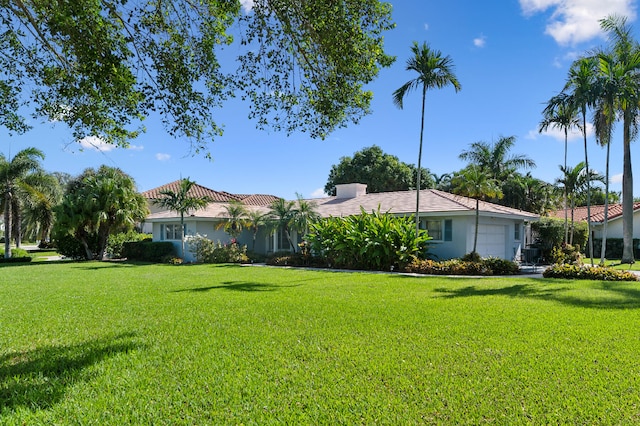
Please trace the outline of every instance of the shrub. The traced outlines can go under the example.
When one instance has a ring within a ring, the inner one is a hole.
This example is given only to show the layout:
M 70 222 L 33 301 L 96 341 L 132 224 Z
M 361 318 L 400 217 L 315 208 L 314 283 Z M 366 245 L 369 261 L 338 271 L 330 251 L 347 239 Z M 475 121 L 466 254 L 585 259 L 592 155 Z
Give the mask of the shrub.
M 621 259 L 623 250 L 623 238 L 607 238 L 606 245 L 606 250 L 605 257 L 611 259 Z M 633 244 L 634 258 L 639 259 L 640 257 L 640 239 L 633 239 Z M 600 255 L 602 243 L 602 239 L 598 238 L 594 240 L 594 256 L 599 257 Z
M 393 268 L 398 270 L 416 259 L 422 259 L 426 257 L 427 243 L 430 238 L 425 231 L 420 231 L 417 236 L 413 217 L 399 217 L 377 211 L 367 214 L 361 207 L 361 214 L 347 217 L 333 217 L 321 219 L 311 224 L 309 238 L 312 253 L 316 256 L 324 257 L 333 267 L 351 269 L 376 270 L 389 270 Z
M 246 245 L 241 245 L 235 242 L 228 244 L 222 244 L 220 241 L 214 242 L 204 236 L 198 234 L 196 235 L 187 237 L 190 249 L 194 254 L 198 263 L 245 263 L 249 262 L 246 252 L 247 248 Z
M 76 260 L 87 260 L 87 254 L 81 242 L 73 236 L 65 232 L 64 232 L 54 234 L 54 240 L 59 254 L 65 257 Z M 98 245 L 98 240 L 97 235 L 94 235 L 88 239 L 90 248 L 93 252 L 94 256 L 97 255 Z
M 266 262 L 268 265 L 277 266 L 300 266 L 326 268 L 333 266 L 328 264 L 327 260 L 319 256 L 315 256 L 302 253 L 278 252 L 267 257 Z
M 566 245 L 562 244 L 561 246 L 553 247 L 549 256 L 549 261 L 554 264 L 574 264 L 578 265 L 582 264 L 582 255 L 579 250 L 575 247 L 571 245 L 567 244 Z
M 115 259 L 123 257 L 122 252 L 124 242 L 151 241 L 151 235 L 147 234 L 139 233 L 137 231 L 131 230 L 132 231 L 118 233 L 110 235 L 107 242 L 106 253 L 109 258 Z
M 5 253 L 4 248 L 0 248 L 0 263 L 10 263 L 27 262 L 31 262 L 32 258 L 27 251 L 27 250 L 19 248 L 12 248 L 11 253 L 11 257 L 7 259 L 3 258 Z
M 634 274 L 630 272 L 617 270 L 606 267 L 595 266 L 591 267 L 578 265 L 560 264 L 556 264 L 546 269 L 543 273 L 543 277 L 548 278 L 586 279 L 592 280 L 611 281 L 638 281 L 638 277 Z
M 159 242 L 145 241 L 140 241 L 138 242 L 127 242 L 123 243 L 122 256 L 130 260 L 134 260 L 154 262 L 161 262 L 164 256 L 175 256 L 175 248 L 172 242 L 164 241 Z
M 562 247 L 564 240 L 564 219 L 552 218 L 547 217 L 531 224 L 533 230 L 537 236 L 538 243 L 536 245 L 540 248 L 542 256 L 546 259 L 550 259 L 552 251 L 554 247 Z M 573 239 L 569 241 L 573 241 L 573 245 L 578 251 L 582 251 L 585 246 L 588 237 L 587 224 L 584 222 L 574 222 L 573 235 Z
M 415 260 L 403 269 L 404 272 L 416 273 L 434 275 L 477 275 L 481 276 L 500 275 L 512 275 L 520 273 L 520 267 L 514 262 L 502 259 L 490 257 L 491 258 L 483 258 L 478 261 L 471 261 L 460 259 L 454 259 L 442 261 L 426 260 Z

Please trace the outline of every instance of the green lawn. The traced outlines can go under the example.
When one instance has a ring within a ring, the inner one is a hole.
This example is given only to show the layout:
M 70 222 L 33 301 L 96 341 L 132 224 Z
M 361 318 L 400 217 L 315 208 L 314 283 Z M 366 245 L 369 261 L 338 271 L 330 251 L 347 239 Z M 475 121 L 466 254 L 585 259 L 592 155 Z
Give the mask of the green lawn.
M 629 270 L 636 271 L 640 271 L 640 262 L 637 258 L 634 264 L 621 264 L 619 259 L 605 259 L 605 265 L 614 268 L 614 269 L 627 271 Z M 591 264 L 591 258 L 585 258 L 583 261 L 584 264 L 589 265 Z M 594 258 L 593 261 L 594 265 L 600 265 L 600 258 Z
M 483 424 L 627 424 L 640 422 L 640 288 L 638 283 L 549 280 L 522 277 L 472 279 L 278 269 L 265 267 L 137 265 L 125 263 L 42 263 L 0 266 L 0 424 L 214 425 L 229 424 Z

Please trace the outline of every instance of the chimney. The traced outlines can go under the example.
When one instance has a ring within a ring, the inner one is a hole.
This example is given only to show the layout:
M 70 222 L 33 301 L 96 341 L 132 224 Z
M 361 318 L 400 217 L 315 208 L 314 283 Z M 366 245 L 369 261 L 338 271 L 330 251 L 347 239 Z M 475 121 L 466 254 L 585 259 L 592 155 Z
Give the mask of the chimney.
M 336 198 L 340 199 L 353 198 L 362 195 L 366 194 L 367 185 L 359 183 L 350 183 L 348 184 L 336 184 Z

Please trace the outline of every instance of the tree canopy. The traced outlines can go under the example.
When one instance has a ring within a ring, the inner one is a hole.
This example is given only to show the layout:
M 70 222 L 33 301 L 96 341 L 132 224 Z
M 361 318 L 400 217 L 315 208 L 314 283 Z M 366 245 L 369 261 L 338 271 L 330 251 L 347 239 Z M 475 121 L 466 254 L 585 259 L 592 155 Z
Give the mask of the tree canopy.
M 326 184 L 324 188 L 325 194 L 336 195 L 335 184 L 356 183 L 362 183 L 367 184 L 367 191 L 371 193 L 416 189 L 416 166 L 400 161 L 396 156 L 384 153 L 380 147 L 374 145 L 356 152 L 353 157 L 345 156 L 340 158 L 340 162 L 332 167 Z M 420 183 L 422 189 L 435 187 L 432 175 L 428 170 L 423 169 L 421 174 L 423 178 Z
M 363 86 L 373 80 L 381 67 L 389 66 L 395 59 L 383 52 L 383 33 L 392 28 L 390 5 L 376 0 L 344 0 L 336 3 L 319 0 L 254 0 L 251 10 L 243 9 L 240 0 L 101 0 L 84 0 L 45 2 L 33 0 L 0 0 L 0 18 L 4 30 L 0 36 L 1 96 L 0 123 L 19 130 L 20 119 L 12 116 L 21 98 L 33 101 L 33 114 L 68 124 L 76 138 L 97 136 L 108 142 L 123 145 L 143 131 L 142 120 L 156 110 L 170 135 L 189 139 L 195 152 L 206 148 L 207 142 L 222 132 L 222 124 L 216 121 L 214 110 L 230 97 L 240 95 L 252 101 L 250 116 L 256 119 L 259 127 L 307 131 L 314 137 L 323 137 L 334 129 L 355 121 L 368 112 L 372 93 Z M 238 62 L 229 64 L 221 49 L 234 42 L 238 43 Z

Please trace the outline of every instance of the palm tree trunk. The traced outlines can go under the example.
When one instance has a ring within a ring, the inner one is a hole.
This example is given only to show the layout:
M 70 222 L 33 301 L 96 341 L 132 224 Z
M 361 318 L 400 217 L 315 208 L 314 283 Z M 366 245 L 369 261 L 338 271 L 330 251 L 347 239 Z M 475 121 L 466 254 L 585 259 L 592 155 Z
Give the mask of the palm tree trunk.
M 5 198 L 4 221 L 4 241 L 5 249 L 4 258 L 11 258 L 11 232 L 12 228 L 11 223 L 11 199 L 12 195 L 9 189 L 5 193 Z
M 180 220 L 181 228 L 181 258 L 184 262 L 185 250 L 185 236 L 184 217 L 184 213 L 181 212 L 181 222 Z
M 416 224 L 416 237 L 419 233 L 419 229 L 420 217 L 419 219 L 420 206 L 419 199 L 420 201 L 421 179 L 421 162 L 423 142 L 424 126 L 425 116 L 425 112 L 426 92 L 427 88 L 425 84 L 423 84 L 422 102 L 421 113 L 422 113 L 421 120 L 421 125 L 419 147 L 418 161 L 417 166 L 416 189 L 416 218 L 415 216 Z
M 609 196 L 609 169 L 610 147 L 610 141 L 608 141 L 607 144 L 606 162 L 605 181 L 605 192 L 604 215 L 603 227 L 601 245 L 600 265 L 604 266 L 605 262 L 606 253 L 607 231 L 608 214 Z
M 478 231 L 479 221 L 479 199 L 476 199 L 476 206 L 475 225 L 475 229 L 474 242 L 472 254 L 473 252 L 474 256 L 476 254 L 477 246 Z
M 568 221 L 567 190 L 566 183 L 564 186 L 563 195 L 564 217 L 564 229 L 565 233 L 564 244 L 568 244 Z M 567 171 L 567 162 L 568 140 L 568 131 L 566 126 L 564 130 L 565 134 L 564 157 L 564 170 Z
M 582 110 L 583 120 L 583 132 L 584 140 L 585 162 L 585 169 L 587 180 L 587 220 L 588 240 L 589 256 L 591 260 L 591 265 L 594 266 L 593 255 L 593 239 L 591 233 L 591 205 L 590 182 L 590 176 L 588 158 L 587 136 L 586 133 L 586 110 L 584 105 Z
M 622 216 L 623 224 L 623 253 L 621 263 L 634 263 L 633 240 L 633 180 L 631 162 L 630 146 L 631 136 L 630 130 L 631 120 L 631 115 L 629 111 L 625 110 L 623 124 L 624 129 L 623 142 L 624 155 L 623 156 L 623 177 L 622 194 L 623 212 Z

